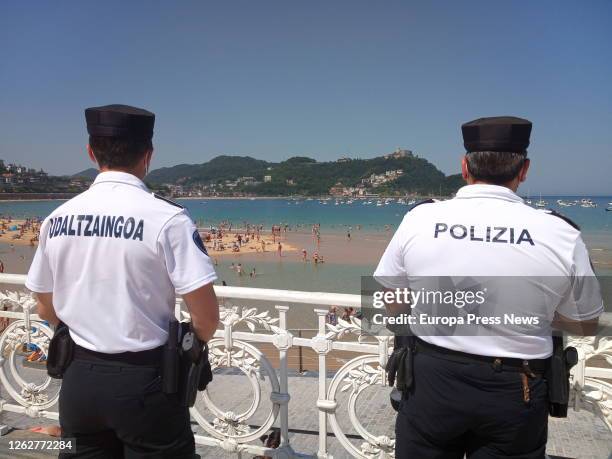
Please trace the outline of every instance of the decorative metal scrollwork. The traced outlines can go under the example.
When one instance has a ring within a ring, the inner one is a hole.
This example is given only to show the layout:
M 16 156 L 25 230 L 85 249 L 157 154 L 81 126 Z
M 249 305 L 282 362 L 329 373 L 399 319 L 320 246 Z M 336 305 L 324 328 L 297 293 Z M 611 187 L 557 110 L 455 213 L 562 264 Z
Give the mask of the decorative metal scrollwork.
M 280 405 L 275 399 L 274 395 L 280 393 L 280 385 L 274 368 L 265 356 L 255 347 L 245 342 L 234 340 L 231 348 L 226 348 L 224 339 L 214 339 L 209 342 L 209 360 L 213 370 L 224 367 L 231 367 L 239 369 L 249 380 L 253 393 L 253 398 L 248 408 L 239 414 L 229 410 L 225 412 L 216 406 L 206 390 L 199 395 L 207 407 L 215 417 L 210 423 L 198 409 L 197 404 L 191 410 L 191 414 L 201 427 L 212 436 L 221 440 L 231 439 L 239 443 L 246 443 L 259 438 L 269 430 L 278 416 Z M 247 422 L 256 412 L 262 401 L 261 396 L 262 392 L 260 383 L 265 375 L 271 386 L 273 405 L 265 420 L 259 428 L 253 429 L 248 426 Z
M 355 458 L 379 459 L 394 458 L 395 440 L 384 435 L 377 436 L 369 432 L 362 424 L 357 414 L 357 404 L 360 394 L 369 387 L 384 384 L 385 379 L 384 368 L 380 365 L 379 356 L 375 355 L 365 355 L 354 358 L 342 367 L 335 375 L 328 389 L 327 400 L 336 400 L 336 396 L 340 392 L 348 393 L 348 413 L 350 422 L 359 435 L 366 441 L 358 448 L 349 441 L 339 425 L 337 418 L 337 412 L 338 408 L 336 404 L 328 412 L 332 429 L 337 438 L 345 449 Z
M 40 351 L 41 356 L 47 356 L 49 343 L 54 333 L 49 327 L 38 321 L 33 321 L 28 325 L 29 321 L 17 320 L 8 326 L 0 337 L 0 380 L 13 399 L 23 406 L 28 407 L 35 407 L 39 410 L 46 410 L 55 404 L 59 397 L 59 386 L 56 393 L 48 393 L 52 380 L 46 373 L 46 368 L 43 364 L 44 378 L 42 385 L 26 381 L 17 368 L 17 361 L 21 356 L 20 350 L 26 345 L 35 345 Z M 9 373 L 14 382 L 9 378 Z
M 609 369 L 612 364 L 612 337 L 607 336 L 601 337 L 586 336 L 588 337 L 568 337 L 568 344 L 577 348 L 579 356 L 579 362 L 572 370 L 572 379 L 574 402 L 574 408 L 585 408 L 597 415 L 604 421 L 610 430 L 612 430 L 612 384 L 610 380 L 612 376 L 612 370 Z M 602 368 L 600 371 L 610 374 L 607 378 L 594 377 L 587 374 L 587 368 L 593 369 L 601 366 L 604 361 L 608 365 L 606 369 Z M 588 365 L 595 360 L 600 360 L 600 365 Z
M 360 320 L 355 317 L 345 320 L 339 319 L 335 325 L 325 323 L 326 309 L 314 310 L 318 317 L 318 333 L 312 338 L 295 337 L 287 329 L 287 306 L 276 306 L 279 317 L 272 317 L 268 311 L 233 306 L 220 309 L 220 318 L 223 327 L 209 343 L 209 358 L 212 368 L 217 374 L 223 369 L 238 369 L 249 382 L 253 395 L 244 407 L 225 410 L 216 405 L 213 394 L 206 391 L 199 393 L 198 401 L 191 411 L 193 418 L 207 432 L 204 438 L 195 437 L 200 443 L 221 447 L 226 451 L 258 454 L 269 453 L 256 441 L 271 428 L 278 418 L 283 442 L 271 455 L 279 457 L 306 457 L 293 451 L 289 442 L 288 430 L 289 426 L 288 405 L 290 401 L 287 368 L 289 351 L 296 346 L 313 349 L 319 362 L 319 395 L 316 401 L 319 411 L 328 415 L 319 417 L 319 457 L 330 457 L 326 444 L 329 426 L 344 449 L 353 457 L 364 459 L 389 459 L 395 456 L 395 439 L 385 435 L 376 435 L 363 426 L 368 414 L 359 418 L 357 411 L 360 396 L 369 388 L 385 389 L 387 380 L 384 370 L 389 353 L 391 337 L 363 335 Z M 49 327 L 33 319 L 30 312 L 36 303 L 31 294 L 16 292 L 0 292 L 0 306 L 10 306 L 11 310 L 3 315 L 14 321 L 0 334 L 0 380 L 8 393 L 17 403 L 0 399 L 0 407 L 32 416 L 43 416 L 56 419 L 58 414 L 49 410 L 59 399 L 59 385 L 41 371 L 42 383 L 29 381 L 32 370 L 18 371 L 24 345 L 31 345 L 30 351 L 46 357 L 52 332 Z M 612 338 L 608 337 L 569 338 L 568 343 L 578 348 L 580 361 L 572 371 L 573 404 L 577 408 L 584 407 L 599 415 L 612 430 Z M 337 350 L 355 352 L 357 356 L 342 366 L 328 384 L 326 371 L 328 354 Z M 278 371 L 256 346 L 258 342 L 275 347 L 281 363 Z M 350 442 L 339 423 L 345 419 L 350 422 L 350 426 L 363 440 Z M 286 297 L 279 291 L 279 301 L 291 303 L 298 292 Z M 314 295 L 308 294 L 300 303 L 312 304 Z M 190 317 L 178 305 L 176 311 L 178 317 Z M 263 407 L 264 393 L 269 395 L 270 405 Z M 25 313 L 17 315 L 11 311 L 23 309 Z M 338 400 L 342 401 L 342 412 Z

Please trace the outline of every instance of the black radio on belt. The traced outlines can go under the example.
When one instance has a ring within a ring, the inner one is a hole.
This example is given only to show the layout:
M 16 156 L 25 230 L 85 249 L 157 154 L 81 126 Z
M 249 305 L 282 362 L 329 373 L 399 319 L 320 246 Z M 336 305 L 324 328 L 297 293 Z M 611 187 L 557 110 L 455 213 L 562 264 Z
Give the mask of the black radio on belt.
M 198 391 L 205 390 L 208 384 L 212 379 L 212 371 L 208 359 L 208 348 L 206 343 L 198 339 L 190 323 L 184 322 L 171 321 L 169 327 L 169 334 L 168 341 L 164 347 L 164 356 L 162 366 L 162 383 L 163 391 L 168 394 L 178 393 L 182 406 L 189 407 L 194 405 Z

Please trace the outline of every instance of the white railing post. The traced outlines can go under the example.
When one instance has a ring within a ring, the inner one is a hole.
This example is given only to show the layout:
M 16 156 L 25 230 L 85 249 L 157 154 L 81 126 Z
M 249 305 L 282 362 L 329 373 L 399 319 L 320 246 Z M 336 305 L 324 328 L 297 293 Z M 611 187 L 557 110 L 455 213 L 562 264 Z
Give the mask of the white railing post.
M 327 398 L 327 369 L 326 365 L 327 361 L 326 357 L 331 350 L 331 340 L 326 338 L 326 315 L 328 311 L 323 309 L 315 309 L 318 319 L 318 332 L 316 336 L 312 338 L 312 348 L 318 354 L 319 374 L 318 382 L 319 384 L 317 406 L 319 409 L 319 446 L 317 454 L 318 458 L 331 458 L 327 451 L 327 412 L 330 408 Z
M 30 311 L 28 307 L 24 307 L 24 317 L 26 334 L 25 336 L 28 348 L 27 350 L 29 350 L 29 345 L 31 342 L 31 324 Z
M 281 448 L 289 447 L 289 422 L 288 405 L 290 398 L 288 390 L 288 351 L 292 346 L 290 334 L 287 331 L 287 327 L 286 314 L 290 307 L 284 306 L 275 306 L 279 313 L 279 326 L 283 333 L 275 335 L 275 345 L 279 351 L 279 372 L 280 394 L 283 398 L 280 407 L 280 414 Z

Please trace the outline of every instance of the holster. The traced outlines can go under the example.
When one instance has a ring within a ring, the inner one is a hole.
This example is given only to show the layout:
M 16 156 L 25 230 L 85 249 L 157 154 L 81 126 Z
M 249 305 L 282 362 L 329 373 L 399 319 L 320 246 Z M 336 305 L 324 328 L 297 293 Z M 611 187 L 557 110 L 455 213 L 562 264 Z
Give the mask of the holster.
M 403 398 L 407 396 L 414 384 L 414 355 L 416 348 L 415 344 L 416 340 L 414 336 L 395 336 L 394 341 L 394 348 L 393 352 L 389 358 L 386 370 L 388 379 L 389 386 L 396 386 L 397 390 L 401 394 Z M 397 398 L 397 392 L 391 394 L 391 405 L 397 410 L 399 405 Z
M 57 379 L 62 379 L 65 372 L 69 366 L 73 359 L 75 344 L 70 335 L 68 326 L 62 322 L 59 322 L 55 329 L 53 337 L 50 341 L 47 359 L 47 372 L 50 377 Z
M 569 382 L 571 368 L 577 363 L 578 359 L 577 350 L 573 347 L 563 348 L 563 340 L 562 336 L 553 336 L 553 352 L 548 369 L 545 375 L 548 385 L 549 413 L 551 417 L 565 418 L 567 415 L 570 389 Z
M 178 395 L 182 406 L 190 407 L 194 405 L 198 391 L 205 390 L 207 386 L 213 379 L 211 366 L 208 360 L 208 348 L 206 343 L 198 339 L 190 323 L 171 321 L 169 328 L 169 337 L 164 349 L 164 359 L 162 363 L 162 386 L 165 393 Z
M 163 348 L 163 354 L 161 366 L 162 386 L 162 391 L 167 394 L 174 394 L 178 392 L 179 374 L 179 362 L 180 358 L 179 351 L 179 335 L 180 327 L 178 321 L 172 319 L 169 324 L 168 339 Z

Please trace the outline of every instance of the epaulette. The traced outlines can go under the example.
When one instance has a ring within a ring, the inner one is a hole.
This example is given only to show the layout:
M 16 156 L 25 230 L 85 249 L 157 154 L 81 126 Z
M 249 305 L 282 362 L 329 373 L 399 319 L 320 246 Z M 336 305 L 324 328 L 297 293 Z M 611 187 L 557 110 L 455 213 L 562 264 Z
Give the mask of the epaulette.
M 153 193 L 153 196 L 158 199 L 162 200 L 174 206 L 184 209 L 184 206 L 181 205 L 169 199 L 159 195 L 155 193 Z
M 428 199 L 419 202 L 413 205 L 408 211 L 409 212 L 421 205 L 430 203 L 434 203 L 437 201 L 433 199 Z
M 573 221 L 569 218 L 554 210 L 550 209 L 546 209 L 546 213 L 557 217 L 563 220 L 571 226 L 577 230 L 580 231 L 580 227 Z

